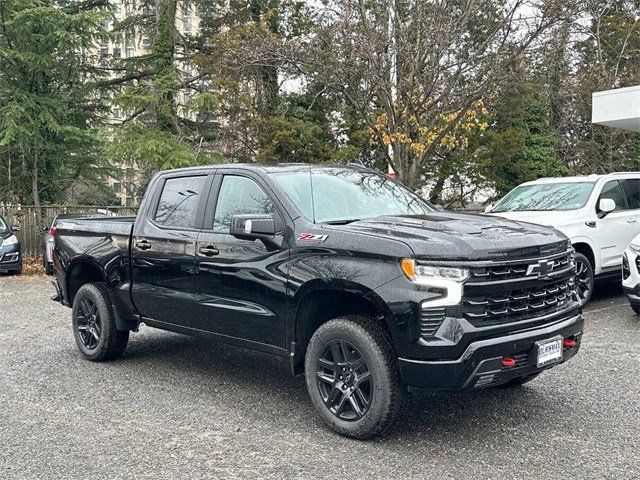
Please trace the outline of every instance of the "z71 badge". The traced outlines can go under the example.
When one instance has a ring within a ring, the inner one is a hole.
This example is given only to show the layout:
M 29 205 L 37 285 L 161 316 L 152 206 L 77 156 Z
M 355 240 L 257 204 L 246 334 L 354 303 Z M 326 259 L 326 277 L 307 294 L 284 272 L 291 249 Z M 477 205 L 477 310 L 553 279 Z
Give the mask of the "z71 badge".
M 299 236 L 299 241 L 302 242 L 321 243 L 325 241 L 328 237 L 328 235 L 323 235 L 307 233 L 301 233 Z

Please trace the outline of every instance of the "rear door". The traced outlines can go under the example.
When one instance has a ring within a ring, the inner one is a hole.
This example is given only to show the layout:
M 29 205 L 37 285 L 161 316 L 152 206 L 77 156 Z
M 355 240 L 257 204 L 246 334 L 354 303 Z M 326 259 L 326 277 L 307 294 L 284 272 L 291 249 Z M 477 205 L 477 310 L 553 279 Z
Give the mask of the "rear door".
M 132 294 L 136 307 L 143 317 L 157 322 L 184 327 L 193 327 L 196 313 L 196 296 L 197 290 L 195 257 L 197 236 L 201 229 L 206 202 L 213 177 L 206 174 L 178 174 L 161 178 L 155 186 L 154 199 L 146 212 L 140 212 L 141 218 L 134 231 L 132 246 Z
M 617 267 L 621 265 L 622 254 L 624 250 L 631 241 L 639 232 L 638 209 L 633 209 L 622 183 L 625 180 L 612 180 L 605 183 L 600 194 L 597 205 L 601 199 L 606 198 L 613 199 L 616 204 L 616 209 L 597 221 L 595 236 L 599 236 L 597 244 L 601 246 L 601 265 L 603 269 Z
M 264 244 L 262 241 L 238 239 L 228 234 L 232 216 L 240 214 L 272 214 L 278 217 L 276 224 L 284 225 L 284 212 L 265 182 L 256 173 L 240 170 L 218 170 L 212 191 L 212 199 L 204 222 L 205 228 L 198 238 L 196 256 L 200 296 L 198 306 L 198 328 L 221 335 L 250 341 L 269 347 L 285 348 L 286 282 L 285 268 L 289 253 L 287 248 Z

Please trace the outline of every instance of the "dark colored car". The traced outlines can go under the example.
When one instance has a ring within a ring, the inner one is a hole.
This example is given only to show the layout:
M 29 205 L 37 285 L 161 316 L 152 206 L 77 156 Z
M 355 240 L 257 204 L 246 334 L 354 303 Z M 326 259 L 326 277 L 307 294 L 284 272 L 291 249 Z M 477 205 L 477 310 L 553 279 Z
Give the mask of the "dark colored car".
M 0 273 L 22 274 L 22 259 L 20 243 L 15 233 L 20 231 L 19 226 L 9 226 L 1 216 L 0 219 Z
M 153 178 L 136 217 L 61 220 L 55 231 L 56 288 L 60 301 L 72 307 L 73 332 L 79 349 L 87 358 L 98 361 L 116 358 L 124 352 L 130 335 L 140 324 L 226 342 L 288 358 L 293 374 L 305 374 L 308 391 L 318 415 L 331 428 L 347 437 L 368 438 L 384 433 L 400 417 L 408 392 L 521 386 L 549 368 L 572 357 L 579 348 L 584 324 L 576 297 L 574 252 L 566 237 L 551 228 L 480 215 L 440 212 L 397 182 L 375 172 L 357 167 L 291 165 L 267 166 L 233 164 L 162 172 Z

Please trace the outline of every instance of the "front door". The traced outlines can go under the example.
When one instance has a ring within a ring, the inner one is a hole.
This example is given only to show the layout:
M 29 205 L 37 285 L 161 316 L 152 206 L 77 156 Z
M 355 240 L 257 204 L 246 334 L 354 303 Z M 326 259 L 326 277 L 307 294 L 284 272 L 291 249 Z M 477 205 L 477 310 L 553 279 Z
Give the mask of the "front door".
M 195 257 L 197 236 L 201 228 L 202 218 L 211 179 L 204 175 L 183 175 L 182 176 L 162 178 L 155 188 L 161 192 L 154 201 L 148 212 L 143 212 L 134 232 L 132 248 L 132 299 L 142 316 L 157 322 L 184 327 L 192 327 L 195 321 L 196 309 L 196 270 Z
M 616 204 L 616 210 L 597 220 L 597 228 L 594 236 L 599 236 L 597 244 L 601 245 L 601 265 L 603 269 L 607 269 L 620 266 L 623 252 L 631 241 L 639 233 L 638 210 L 630 209 L 629 200 L 619 180 L 608 181 L 603 187 L 599 199 L 608 198 L 614 200 Z
M 197 265 L 199 276 L 198 328 L 224 336 L 247 340 L 268 346 L 285 348 L 286 281 L 285 270 L 289 254 L 288 248 L 268 245 L 259 240 L 247 240 L 235 238 L 228 233 L 232 216 L 242 214 L 271 214 L 280 218 L 276 223 L 282 224 L 282 213 L 265 184 L 250 172 L 228 171 L 217 175 L 212 192 L 216 205 L 208 211 L 213 213 L 213 218 L 205 219 L 205 227 L 209 221 L 210 228 L 200 233 L 197 243 Z

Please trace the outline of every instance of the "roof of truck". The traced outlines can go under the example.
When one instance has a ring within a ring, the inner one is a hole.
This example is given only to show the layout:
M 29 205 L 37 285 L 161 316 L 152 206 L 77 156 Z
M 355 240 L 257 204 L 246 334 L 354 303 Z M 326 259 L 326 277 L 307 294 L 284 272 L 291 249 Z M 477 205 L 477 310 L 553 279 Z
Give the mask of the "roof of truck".
M 607 174 L 595 174 L 580 176 L 556 177 L 547 177 L 523 183 L 522 185 L 527 185 L 551 183 L 568 183 L 591 182 L 595 182 L 602 179 L 606 180 L 611 179 L 619 178 L 636 177 L 640 178 L 640 172 L 634 172 L 631 171 L 627 172 L 618 172 Z
M 345 168 L 357 170 L 363 170 L 374 171 L 359 163 L 339 164 L 319 164 L 297 163 L 228 163 L 224 164 L 216 164 L 201 166 L 181 168 L 163 171 L 159 173 L 190 172 L 207 171 L 218 168 L 232 168 L 267 172 L 284 171 L 307 170 L 311 168 Z

